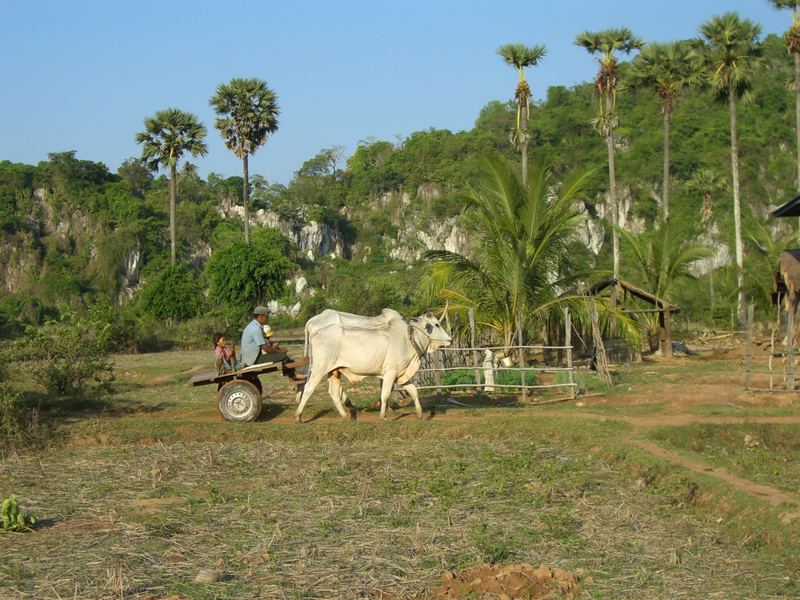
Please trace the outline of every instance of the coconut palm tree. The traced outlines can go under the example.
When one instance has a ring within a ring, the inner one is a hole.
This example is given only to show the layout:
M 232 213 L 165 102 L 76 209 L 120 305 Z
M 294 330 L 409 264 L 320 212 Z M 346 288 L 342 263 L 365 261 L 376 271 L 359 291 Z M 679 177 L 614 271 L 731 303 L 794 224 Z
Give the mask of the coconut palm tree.
M 597 54 L 600 67 L 595 80 L 595 92 L 599 101 L 599 115 L 593 122 L 599 134 L 606 138 L 608 153 L 609 179 L 609 197 L 612 213 L 613 274 L 618 280 L 620 268 L 619 239 L 617 229 L 619 222 L 619 210 L 616 195 L 614 131 L 618 123 L 616 112 L 616 96 L 620 75 L 618 53 L 628 54 L 634 50 L 641 48 L 644 43 L 627 28 L 613 28 L 595 32 L 584 32 L 576 36 L 575 44 L 584 48 L 592 55 Z
M 220 84 L 210 102 L 217 115 L 215 126 L 219 131 L 226 145 L 243 163 L 243 183 L 244 233 L 245 243 L 249 245 L 249 184 L 248 157 L 267 141 L 267 136 L 277 131 L 279 111 L 276 93 L 268 87 L 264 81 L 256 78 L 235 78 L 226 84 Z
M 739 162 L 737 136 L 737 99 L 741 97 L 746 100 L 750 97 L 751 78 L 756 68 L 762 64 L 762 46 L 759 38 L 762 28 L 748 19 L 741 19 L 737 13 L 730 12 L 713 17 L 700 27 L 701 43 L 698 47 L 702 49 L 707 63 L 709 81 L 713 91 L 721 101 L 727 101 L 730 115 L 732 182 L 734 207 L 735 252 L 736 252 L 738 300 L 738 317 L 741 324 L 745 319 L 745 305 L 742 234 L 739 176 Z
M 663 119 L 663 177 L 662 214 L 665 222 L 669 216 L 670 150 L 670 123 L 675 103 L 685 87 L 700 83 L 701 72 L 699 55 L 685 42 L 673 42 L 668 44 L 654 43 L 646 45 L 638 56 L 633 59 L 629 75 L 632 85 L 654 90 L 661 100 Z
M 145 130 L 136 134 L 135 139 L 142 147 L 141 159 L 151 171 L 155 172 L 161 169 L 168 169 L 170 174 L 169 202 L 171 258 L 172 266 L 176 261 L 176 224 L 175 213 L 177 197 L 177 163 L 187 152 L 193 156 L 203 156 L 208 152 L 204 140 L 207 130 L 193 114 L 170 107 L 144 119 Z
M 709 248 L 689 245 L 684 237 L 672 235 L 669 219 L 663 223 L 661 228 L 651 236 L 634 236 L 620 228 L 620 233 L 633 251 L 634 263 L 645 290 L 667 301 L 676 283 L 682 280 L 696 280 L 690 269 L 693 261 L 713 255 Z
M 559 297 L 560 290 L 566 287 L 561 266 L 566 263 L 569 252 L 568 242 L 577 223 L 574 202 L 589 177 L 586 173 L 555 187 L 550 169 L 536 162 L 532 167 L 528 184 L 523 186 L 520 178 L 509 164 L 498 158 L 485 159 L 478 186 L 465 197 L 469 227 L 480 234 L 469 256 L 447 251 L 428 251 L 425 256 L 430 263 L 428 275 L 422 285 L 432 300 L 433 294 L 457 314 L 475 307 L 478 324 L 497 333 L 506 349 L 513 345 L 513 336 L 519 322 L 526 332 L 539 327 L 550 313 L 565 306 L 587 307 L 586 298 L 576 295 Z M 622 331 L 637 335 L 629 320 Z
M 515 99 L 517 106 L 517 114 L 516 127 L 512 136 L 513 143 L 521 149 L 521 168 L 523 185 L 527 182 L 528 159 L 527 154 L 529 140 L 528 125 L 531 91 L 524 74 L 524 68 L 537 65 L 546 53 L 546 47 L 540 44 L 532 47 L 528 47 L 522 44 L 506 44 L 498 48 L 496 52 L 503 58 L 505 62 L 517 69 L 519 78 L 515 93 Z

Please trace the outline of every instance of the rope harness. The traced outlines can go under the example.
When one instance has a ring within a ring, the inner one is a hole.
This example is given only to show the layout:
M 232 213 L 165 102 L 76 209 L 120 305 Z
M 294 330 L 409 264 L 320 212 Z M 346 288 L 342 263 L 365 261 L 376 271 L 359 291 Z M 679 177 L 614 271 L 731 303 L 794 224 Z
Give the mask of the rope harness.
M 419 358 L 424 357 L 431 343 L 430 336 L 422 329 L 413 324 L 412 320 L 407 320 L 409 339 L 412 345 L 417 353 Z M 427 342 L 422 349 L 415 339 L 413 331 L 415 329 L 425 336 Z

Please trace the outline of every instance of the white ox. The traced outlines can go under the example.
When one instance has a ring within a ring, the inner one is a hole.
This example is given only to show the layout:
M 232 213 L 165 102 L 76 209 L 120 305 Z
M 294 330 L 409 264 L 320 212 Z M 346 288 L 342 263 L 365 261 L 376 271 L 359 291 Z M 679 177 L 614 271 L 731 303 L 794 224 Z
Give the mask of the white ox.
M 395 310 L 390 308 L 384 308 L 379 316 L 371 317 L 363 316 L 331 309 L 327 309 L 309 319 L 305 326 L 305 343 L 304 356 L 309 356 L 309 341 L 311 336 L 320 329 L 329 325 L 336 324 L 345 327 L 372 328 L 385 326 L 390 320 L 395 319 L 403 320 L 403 316 Z
M 339 414 L 344 418 L 350 417 L 344 407 L 346 397 L 341 387 L 340 375 L 344 374 L 350 382 L 356 383 L 371 375 L 382 379 L 380 417 L 385 420 L 388 399 L 396 382 L 414 399 L 417 417 L 422 418 L 422 411 L 416 387 L 409 382 L 419 369 L 422 357 L 450 344 L 451 339 L 432 312 L 428 312 L 419 317 L 410 319 L 391 318 L 383 324 L 366 327 L 345 326 L 339 323 L 330 323 L 310 333 L 311 364 L 309 376 L 305 384 L 294 418 L 299 422 L 305 405 L 317 386 L 325 377 L 329 375 L 329 393 Z

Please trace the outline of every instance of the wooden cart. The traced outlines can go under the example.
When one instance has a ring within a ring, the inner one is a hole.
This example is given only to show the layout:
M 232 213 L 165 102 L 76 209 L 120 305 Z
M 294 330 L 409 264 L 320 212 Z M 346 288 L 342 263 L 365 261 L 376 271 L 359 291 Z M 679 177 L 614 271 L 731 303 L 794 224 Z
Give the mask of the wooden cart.
M 260 413 L 263 399 L 263 389 L 259 376 L 279 371 L 283 372 L 284 367 L 297 369 L 308 364 L 308 359 L 301 359 L 284 365 L 280 362 L 263 363 L 241 368 L 233 372 L 220 374 L 215 368 L 195 374 L 190 381 L 190 386 L 212 385 L 217 384 L 216 402 L 220 413 L 225 419 L 236 422 L 247 422 L 255 420 Z M 298 390 L 301 390 L 302 382 L 298 384 Z

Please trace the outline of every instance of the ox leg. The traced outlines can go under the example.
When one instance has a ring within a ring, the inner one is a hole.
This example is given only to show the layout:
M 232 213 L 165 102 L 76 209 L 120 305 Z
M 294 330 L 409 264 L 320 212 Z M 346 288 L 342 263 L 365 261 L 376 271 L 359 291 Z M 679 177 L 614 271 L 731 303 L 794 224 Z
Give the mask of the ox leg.
M 306 405 L 314 390 L 327 373 L 312 369 L 308 379 L 306 380 L 298 406 L 295 413 L 295 421 L 299 423 L 301 422 L 301 415 Z
M 381 396 L 381 403 L 380 416 L 381 420 L 385 420 L 388 400 L 392 393 L 396 376 L 393 374 L 385 373 L 382 381 Z
M 415 385 L 409 383 L 401 386 L 412 398 L 414 402 L 417 418 L 420 419 L 422 418 L 422 408 L 420 403 L 419 398 L 418 392 Z
M 328 381 L 328 390 L 331 397 L 337 410 L 342 417 L 346 419 L 351 416 L 346 412 L 342 403 L 342 398 L 344 395 L 341 385 L 340 373 L 338 371 L 334 371 Z

